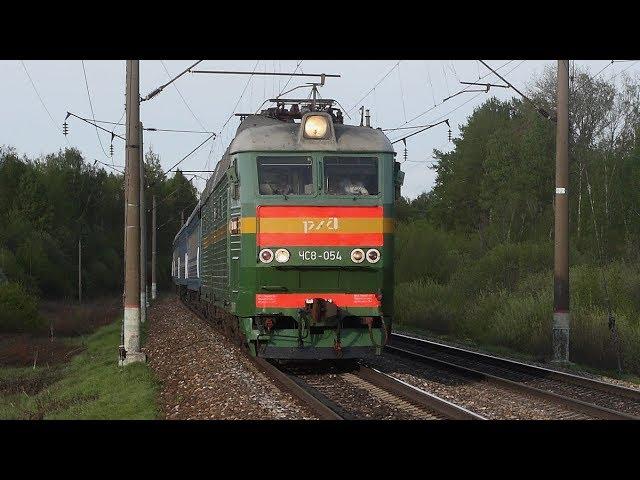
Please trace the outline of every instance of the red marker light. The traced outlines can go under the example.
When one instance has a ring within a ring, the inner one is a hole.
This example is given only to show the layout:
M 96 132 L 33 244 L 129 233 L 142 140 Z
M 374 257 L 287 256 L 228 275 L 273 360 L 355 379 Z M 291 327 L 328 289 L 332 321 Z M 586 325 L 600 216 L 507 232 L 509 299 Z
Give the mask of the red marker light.
M 380 257 L 380 252 L 376 249 L 369 249 L 367 252 L 367 260 L 371 263 L 376 263 L 379 261 Z
M 269 249 L 262 249 L 259 254 L 259 258 L 262 263 L 270 263 L 273 259 L 274 255 L 272 251 Z

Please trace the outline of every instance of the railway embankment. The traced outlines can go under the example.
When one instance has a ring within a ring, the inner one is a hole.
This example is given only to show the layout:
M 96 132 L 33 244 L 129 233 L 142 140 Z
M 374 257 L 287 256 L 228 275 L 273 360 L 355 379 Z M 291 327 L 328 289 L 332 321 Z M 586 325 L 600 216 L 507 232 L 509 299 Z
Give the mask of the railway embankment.
M 158 416 L 156 401 L 157 385 L 148 366 L 141 364 L 131 365 L 124 369 L 118 366 L 117 359 L 121 320 L 117 306 L 118 301 L 77 306 L 51 303 L 43 305 L 42 313 L 50 327 L 50 335 L 20 334 L 1 334 L 0 339 L 0 419 L 152 419 Z

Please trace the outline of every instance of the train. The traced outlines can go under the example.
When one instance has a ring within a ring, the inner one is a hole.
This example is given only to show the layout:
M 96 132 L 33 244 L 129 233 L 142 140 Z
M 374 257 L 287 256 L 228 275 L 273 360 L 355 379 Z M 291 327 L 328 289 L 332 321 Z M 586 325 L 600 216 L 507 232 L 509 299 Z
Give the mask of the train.
M 197 204 L 174 238 L 171 272 L 176 292 L 183 301 L 211 321 L 220 324 L 237 343 L 246 347 L 253 356 L 282 360 L 356 359 L 371 354 L 379 355 L 391 332 L 393 321 L 395 199 L 400 193 L 403 177 L 391 143 L 382 130 L 369 125 L 369 115 L 357 125 L 345 125 L 343 114 L 333 99 L 274 100 L 275 105 L 254 114 L 241 115 L 236 133 L 208 180 Z

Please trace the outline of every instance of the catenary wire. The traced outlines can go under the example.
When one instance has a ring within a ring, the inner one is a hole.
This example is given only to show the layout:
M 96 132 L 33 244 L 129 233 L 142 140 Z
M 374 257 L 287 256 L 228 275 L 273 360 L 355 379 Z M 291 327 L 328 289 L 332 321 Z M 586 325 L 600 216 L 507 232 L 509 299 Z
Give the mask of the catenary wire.
M 86 70 L 85 63 L 84 65 L 84 60 L 81 60 L 82 67 L 84 76 L 84 80 L 88 99 L 92 116 L 93 121 L 95 122 L 95 116 L 94 109 L 92 103 L 91 97 Z M 102 143 L 98 130 L 97 125 L 95 128 L 96 135 L 98 139 L 99 143 L 104 155 L 108 158 L 111 158 L 113 162 L 113 159 L 107 153 Z
M 175 83 L 172 83 L 177 92 L 185 106 L 189 111 L 193 117 L 203 130 L 206 130 L 206 128 L 200 120 L 195 114 L 182 94 Z M 160 60 L 161 63 L 170 80 L 171 78 L 171 74 L 163 60 Z

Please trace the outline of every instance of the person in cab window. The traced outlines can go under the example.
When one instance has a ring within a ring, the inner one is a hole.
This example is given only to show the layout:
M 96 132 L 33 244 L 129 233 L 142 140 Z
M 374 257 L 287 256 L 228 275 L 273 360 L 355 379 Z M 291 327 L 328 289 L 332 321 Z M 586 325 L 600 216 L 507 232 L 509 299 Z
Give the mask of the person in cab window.
M 356 181 L 354 182 L 348 177 L 341 180 L 339 185 L 340 187 L 340 193 L 346 195 L 369 195 L 368 191 L 364 185 L 362 181 Z
M 265 182 L 260 184 L 260 193 L 264 195 L 286 195 L 291 193 L 292 189 L 291 185 L 287 181 L 287 179 L 275 175 L 271 175 L 265 177 Z

